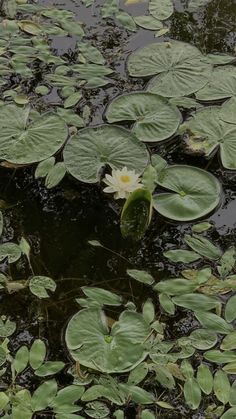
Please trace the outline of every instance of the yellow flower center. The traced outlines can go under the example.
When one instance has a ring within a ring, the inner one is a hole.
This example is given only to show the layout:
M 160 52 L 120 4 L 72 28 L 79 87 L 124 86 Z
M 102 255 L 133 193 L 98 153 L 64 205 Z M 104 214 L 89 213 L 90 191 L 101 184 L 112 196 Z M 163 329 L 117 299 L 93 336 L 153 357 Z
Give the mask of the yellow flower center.
M 130 176 L 128 175 L 122 175 L 121 178 L 120 178 L 123 183 L 127 183 L 130 182 Z

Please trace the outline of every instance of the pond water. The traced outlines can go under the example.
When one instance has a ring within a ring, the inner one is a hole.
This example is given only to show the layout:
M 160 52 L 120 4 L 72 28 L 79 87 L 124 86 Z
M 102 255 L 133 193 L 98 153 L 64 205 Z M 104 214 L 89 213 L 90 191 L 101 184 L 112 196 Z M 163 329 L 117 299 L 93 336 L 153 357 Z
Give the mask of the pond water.
M 30 345 L 35 338 L 41 338 L 47 343 L 50 358 L 68 362 L 69 358 L 64 343 L 64 332 L 69 319 L 79 309 L 75 299 L 83 296 L 81 285 L 98 286 L 123 296 L 125 301 L 132 301 L 140 308 L 148 297 L 152 298 L 156 309 L 157 317 L 167 324 L 166 336 L 171 340 L 187 335 L 196 327 L 196 320 L 189 311 L 178 310 L 174 316 L 167 318 L 160 308 L 156 294 L 151 289 L 127 276 L 126 269 L 138 269 L 148 271 L 157 281 L 178 275 L 186 265 L 170 263 L 163 255 L 164 251 L 184 245 L 184 233 L 191 233 L 191 223 L 173 223 L 155 213 L 144 237 L 138 243 L 122 238 L 120 231 L 120 210 L 118 205 L 103 193 L 101 185 L 88 185 L 78 182 L 68 174 L 59 185 L 50 190 L 46 189 L 44 181 L 34 178 L 35 167 L 14 169 L 0 168 L 0 190 L 5 222 L 3 240 L 17 242 L 23 235 L 31 245 L 33 274 L 49 276 L 57 282 L 57 290 L 47 300 L 36 299 L 26 290 L 10 294 L 0 293 L 1 313 L 8 316 L 17 323 L 17 330 L 10 340 L 10 348 L 14 352 L 23 344 Z M 79 21 L 85 24 L 85 39 L 91 41 L 101 51 L 109 66 L 114 69 L 113 83 L 101 88 L 88 90 L 77 107 L 79 113 L 87 104 L 91 109 L 90 126 L 103 123 L 105 110 L 109 102 L 117 95 L 144 88 L 146 82 L 142 79 L 133 79 L 128 76 L 125 61 L 128 55 L 136 49 L 154 42 L 163 41 L 163 37 L 155 39 L 155 32 L 139 28 L 135 33 L 126 30 L 112 19 L 102 19 L 99 13 L 101 2 L 97 1 L 90 7 L 86 7 L 78 0 L 55 1 L 41 0 L 37 4 L 73 11 Z M 235 53 L 236 39 L 236 0 L 213 0 L 205 7 L 192 14 L 187 13 L 187 1 L 174 1 L 176 11 L 167 22 L 169 30 L 164 39 L 173 39 L 187 42 L 198 47 L 202 53 Z M 216 211 L 206 219 L 216 227 L 209 231 L 207 237 L 224 250 L 235 243 L 236 229 L 236 191 L 235 174 L 222 168 L 216 154 L 209 162 L 202 157 L 184 154 L 181 142 L 171 142 L 155 147 L 155 151 L 172 163 L 188 164 L 205 168 L 220 180 L 223 190 L 222 200 Z M 190 411 L 181 396 L 177 398 L 175 390 L 171 390 L 175 411 L 154 411 L 157 418 L 204 418 L 204 408 L 212 400 L 210 395 L 197 411 Z M 77 40 L 76 36 L 64 37 L 52 37 L 52 47 L 58 56 L 70 56 L 72 61 Z M 14 280 L 27 279 L 31 273 L 26 260 L 11 265 L 10 272 Z M 134 17 L 146 13 L 148 3 L 141 3 L 128 6 L 122 3 L 120 7 Z M 38 379 L 26 370 L 20 377 L 19 384 L 33 390 L 38 384 Z M 55 89 L 44 100 L 46 109 L 62 102 Z M 127 418 L 138 418 L 135 404 L 131 402 L 124 409 Z M 60 373 L 59 381 L 62 385 L 72 381 L 66 373 Z M 98 240 L 104 247 L 95 247 L 88 244 L 89 240 Z M 117 318 L 117 309 L 108 308 L 109 316 Z M 8 272 L 9 265 L 2 263 L 2 272 Z M 50 412 L 36 417 L 53 417 Z M 157 395 L 163 395 L 163 388 L 158 388 Z M 202 266 L 192 263 L 191 268 Z

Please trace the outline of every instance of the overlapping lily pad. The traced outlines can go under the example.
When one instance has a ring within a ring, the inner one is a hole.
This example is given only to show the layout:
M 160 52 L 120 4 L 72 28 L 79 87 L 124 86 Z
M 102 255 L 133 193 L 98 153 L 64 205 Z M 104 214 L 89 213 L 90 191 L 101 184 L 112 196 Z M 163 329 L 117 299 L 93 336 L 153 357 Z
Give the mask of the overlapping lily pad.
M 206 85 L 210 77 L 212 71 L 212 67 L 204 58 L 200 51 L 195 47 L 189 44 L 172 40 L 171 42 L 154 43 L 142 48 L 131 54 L 128 60 L 128 70 L 130 75 L 136 77 L 144 77 L 158 75 L 149 83 L 148 90 L 166 97 L 177 97 L 194 93 Z
M 209 173 L 201 169 L 195 167 L 184 165 L 174 165 L 168 167 L 162 171 L 158 178 L 157 184 L 169 191 L 167 192 L 160 192 L 154 195 L 153 200 L 154 208 L 162 215 L 170 219 L 178 221 L 188 221 L 197 219 L 206 215 L 215 209 L 219 203 L 221 194 L 221 186 L 217 179 Z
M 172 136 L 176 131 L 179 125 L 181 118 L 181 114 L 175 106 L 171 105 L 163 98 L 155 94 L 144 92 L 137 92 L 120 96 L 113 100 L 109 106 L 106 113 L 106 117 L 109 123 L 124 121 L 135 121 L 135 124 L 132 130 L 141 141 L 152 142 L 162 141 Z
M 141 362 L 147 355 L 145 341 L 150 333 L 150 328 L 140 313 L 125 311 L 120 315 L 118 322 L 115 322 L 110 330 L 109 329 L 105 315 L 101 310 L 95 308 L 93 309 L 84 309 L 74 315 L 68 324 L 65 336 L 67 347 L 72 357 L 82 365 L 92 369 L 108 373 L 115 373 L 129 371 Z
M 64 151 L 64 160 L 68 171 L 78 180 L 89 183 L 96 183 L 100 178 L 100 171 L 107 165 L 114 169 L 120 169 L 125 166 L 129 169 L 141 174 L 148 163 L 149 157 L 147 150 L 144 144 L 139 141 L 135 136 L 127 130 L 117 126 L 102 125 L 96 127 L 83 129 L 66 144 Z
M 196 96 L 198 100 L 205 101 L 214 101 L 231 97 L 236 96 L 236 66 L 224 66 L 215 68 L 210 77 L 209 81 L 202 89 L 197 92 Z
M 236 124 L 224 122 L 223 119 L 233 122 L 233 113 L 234 105 L 228 103 L 221 107 L 208 107 L 195 112 L 193 115 L 184 125 L 187 136 L 185 137 L 191 150 L 195 150 L 195 147 L 199 148 L 206 156 L 208 156 L 219 148 L 222 165 L 227 169 L 236 170 Z
M 0 107 L 0 128 L 1 132 L 0 141 L 0 159 L 5 160 L 14 164 L 28 164 L 41 161 L 55 154 L 62 146 L 67 139 L 68 131 L 67 127 L 62 119 L 53 113 L 47 113 L 42 115 L 34 121 L 31 119 L 29 107 L 21 108 L 14 105 L 8 105 Z

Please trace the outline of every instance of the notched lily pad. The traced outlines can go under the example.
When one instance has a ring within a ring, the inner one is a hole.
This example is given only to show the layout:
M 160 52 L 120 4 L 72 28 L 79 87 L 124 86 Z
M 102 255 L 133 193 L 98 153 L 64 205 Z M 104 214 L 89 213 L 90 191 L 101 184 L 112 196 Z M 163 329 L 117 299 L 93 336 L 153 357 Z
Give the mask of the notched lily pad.
M 148 90 L 166 97 L 176 97 L 188 95 L 197 91 L 207 84 L 212 71 L 212 66 L 206 62 L 205 58 L 197 48 L 186 43 L 171 40 L 170 42 L 154 43 L 138 50 L 131 54 L 128 60 L 128 70 L 130 75 L 136 77 L 144 77 L 158 75 L 149 83 Z
M 113 169 L 121 169 L 125 166 L 130 170 L 135 170 L 136 173 L 142 173 L 148 163 L 149 156 L 146 147 L 135 136 L 127 130 L 117 126 L 102 125 L 96 127 L 83 129 L 66 144 L 64 151 L 64 161 L 68 172 L 78 180 L 88 183 L 96 183 L 100 178 L 100 171 L 107 165 Z
M 80 364 L 89 368 L 108 373 L 115 373 L 129 371 L 139 364 L 147 355 L 147 351 L 145 342 L 151 331 L 150 326 L 145 321 L 141 314 L 129 311 L 124 311 L 120 316 L 118 321 L 109 329 L 107 319 L 101 309 L 89 308 L 80 311 L 74 315 L 67 326 L 65 339 L 67 347 L 74 360 L 79 362 Z
M 132 129 L 133 133 L 142 141 L 147 142 L 158 142 L 169 138 L 176 132 L 181 120 L 181 114 L 175 106 L 170 104 L 163 98 L 155 94 L 144 92 L 135 92 L 115 98 L 108 107 L 106 114 L 107 121 L 111 123 L 123 121 L 134 121 L 135 123 Z
M 214 210 L 220 202 L 221 190 L 221 186 L 217 179 L 211 174 L 201 169 L 185 165 L 174 165 L 168 167 L 162 171 L 157 181 L 158 185 L 170 191 L 168 192 L 160 192 L 153 196 L 153 206 L 160 214 L 170 219 L 178 221 L 188 221 L 197 219 L 204 216 Z
M 0 143 L 0 159 L 1 159 L 14 164 L 29 164 L 41 161 L 55 154 L 62 146 L 67 139 L 68 131 L 66 124 L 60 117 L 52 113 L 45 113 L 35 120 L 31 118 L 30 109 L 29 107 L 23 108 L 22 108 L 12 104 L 0 107 L 0 128 L 1 132 Z

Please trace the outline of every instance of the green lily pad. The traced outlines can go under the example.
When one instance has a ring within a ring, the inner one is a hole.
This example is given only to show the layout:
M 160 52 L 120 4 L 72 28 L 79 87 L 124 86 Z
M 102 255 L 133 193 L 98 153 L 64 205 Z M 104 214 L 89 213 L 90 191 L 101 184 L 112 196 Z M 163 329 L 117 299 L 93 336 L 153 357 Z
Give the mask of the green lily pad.
M 196 97 L 198 100 L 205 101 L 213 101 L 233 97 L 231 96 L 236 96 L 236 66 L 224 66 L 215 68 L 210 77 L 209 81 L 202 89 L 197 92 Z
M 188 95 L 197 91 L 207 84 L 212 71 L 212 66 L 206 62 L 205 58 L 197 48 L 185 43 L 170 40 L 171 42 L 154 43 L 142 48 L 131 54 L 128 60 L 128 70 L 130 75 L 136 77 L 144 77 L 158 75 L 149 83 L 148 90 L 161 96 L 168 97 L 176 97 Z
M 106 164 L 113 169 L 120 169 L 125 166 L 130 170 L 134 170 L 138 173 L 142 173 L 148 162 L 149 156 L 146 147 L 135 136 L 127 130 L 117 126 L 102 125 L 96 127 L 83 129 L 66 144 L 63 154 L 66 167 L 70 174 L 79 180 L 88 183 L 96 183 L 100 178 L 100 171 Z
M 106 113 L 106 117 L 109 123 L 124 121 L 135 121 L 132 131 L 141 141 L 150 142 L 156 142 L 164 140 L 172 136 L 176 132 L 181 120 L 181 115 L 177 108 L 171 105 L 163 98 L 151 93 L 141 92 L 137 92 L 120 96 L 113 100 L 109 106 Z
M 200 146 L 201 151 L 208 157 L 219 148 L 222 165 L 227 169 L 232 170 L 236 170 L 236 124 L 233 124 L 225 122 L 221 119 L 225 116 L 224 107 L 207 107 L 194 113 L 192 117 L 184 123 L 185 132 L 192 134 L 190 138 L 190 142 L 188 142 L 190 149 L 194 149 L 196 143 Z M 230 112 L 228 118 L 231 118 Z M 185 141 L 188 141 L 187 137 Z
M 197 219 L 204 216 L 214 210 L 220 202 L 221 190 L 221 186 L 217 179 L 211 174 L 201 169 L 195 167 L 184 165 L 174 165 L 168 167 L 162 171 L 157 182 L 160 186 L 170 191 L 168 192 L 160 192 L 154 195 L 153 200 L 153 206 L 160 214 L 170 219 L 178 221 L 188 221 Z
M 47 113 L 43 115 L 35 121 L 31 119 L 29 107 L 23 108 L 12 105 L 8 105 L 0 107 L 0 128 L 1 132 L 0 145 L 0 159 L 5 160 L 14 164 L 28 164 L 41 161 L 55 154 L 61 147 L 67 139 L 68 131 L 64 121 L 57 116 L 51 113 Z
M 120 316 L 118 321 L 113 324 L 110 331 L 105 316 L 101 310 L 94 308 L 84 309 L 74 315 L 67 326 L 65 339 L 69 351 L 74 360 L 78 361 L 82 365 L 101 372 L 114 373 L 129 371 L 139 364 L 147 355 L 145 344 L 145 340 L 150 333 L 150 327 L 145 321 L 141 314 L 129 311 L 124 311 Z

